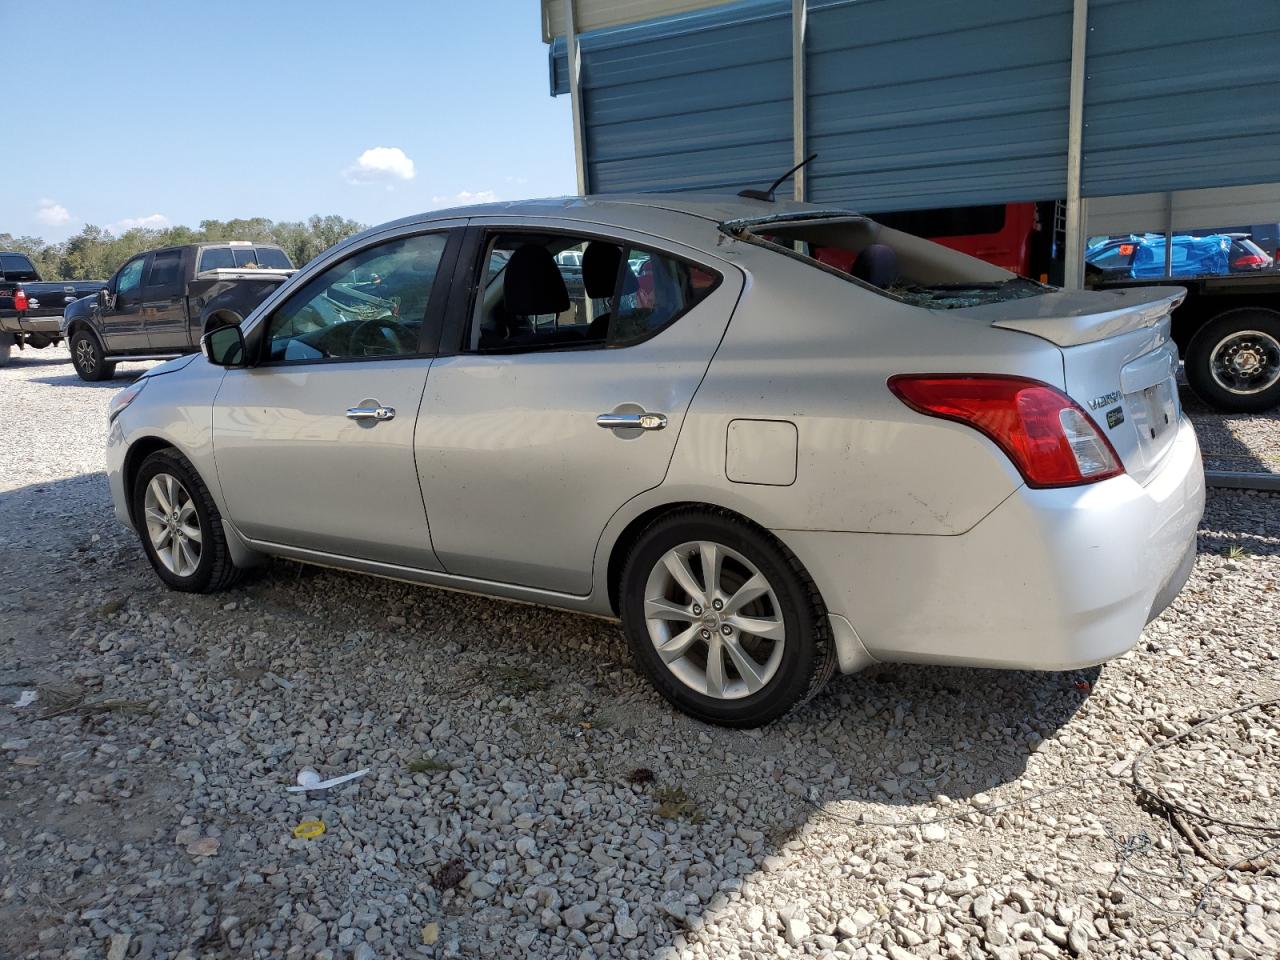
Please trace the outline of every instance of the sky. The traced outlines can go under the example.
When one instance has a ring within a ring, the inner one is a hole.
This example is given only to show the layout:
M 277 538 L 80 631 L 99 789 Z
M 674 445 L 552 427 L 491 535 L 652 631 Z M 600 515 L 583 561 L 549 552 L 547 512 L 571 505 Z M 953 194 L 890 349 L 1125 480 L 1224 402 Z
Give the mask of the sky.
M 134 225 L 198 224 L 200 220 L 261 216 L 280 221 L 334 213 L 370 224 L 458 203 L 575 193 L 569 97 L 549 96 L 547 48 L 541 38 L 539 0 L 280 0 L 259 4 L 145 0 L 0 0 L 0 35 L 28 37 L 35 62 L 5 72 L 7 141 L 0 153 L 0 232 L 61 241 L 90 223 L 120 232 Z

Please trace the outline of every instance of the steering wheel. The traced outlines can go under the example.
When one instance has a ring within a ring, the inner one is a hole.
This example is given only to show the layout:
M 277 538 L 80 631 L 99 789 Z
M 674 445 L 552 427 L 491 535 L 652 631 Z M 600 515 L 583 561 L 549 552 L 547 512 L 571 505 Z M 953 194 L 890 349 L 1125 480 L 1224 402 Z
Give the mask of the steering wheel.
M 404 325 L 389 317 L 375 317 L 359 322 L 352 331 L 348 343 L 349 352 L 354 356 L 392 355 L 417 352 L 417 334 Z M 376 331 L 380 337 L 371 336 Z

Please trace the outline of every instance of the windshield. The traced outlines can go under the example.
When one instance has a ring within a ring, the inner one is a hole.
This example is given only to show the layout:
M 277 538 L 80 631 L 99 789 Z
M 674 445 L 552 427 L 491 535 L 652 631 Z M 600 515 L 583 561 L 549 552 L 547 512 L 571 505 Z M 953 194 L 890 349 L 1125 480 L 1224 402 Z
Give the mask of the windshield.
M 867 217 L 841 212 L 796 213 L 722 223 L 721 229 L 732 236 L 767 247 L 887 296 L 917 306 L 932 309 L 954 309 L 1041 295 L 1053 289 L 942 245 L 883 225 Z

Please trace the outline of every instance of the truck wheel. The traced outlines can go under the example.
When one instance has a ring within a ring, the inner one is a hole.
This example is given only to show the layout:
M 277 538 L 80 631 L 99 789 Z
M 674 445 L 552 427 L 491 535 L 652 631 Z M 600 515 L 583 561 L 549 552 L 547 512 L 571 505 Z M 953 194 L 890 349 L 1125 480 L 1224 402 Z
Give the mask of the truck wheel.
M 114 376 L 115 364 L 106 362 L 100 346 L 95 338 L 84 330 L 79 330 L 70 337 L 70 347 L 73 363 L 78 374 L 84 381 L 93 382 L 109 379 Z
M 1260 412 L 1280 403 L 1280 313 L 1260 308 L 1241 308 L 1224 312 L 1207 323 L 1195 334 L 1188 346 L 1185 361 L 1187 379 L 1196 394 L 1212 406 L 1228 412 Z
M 14 345 L 16 338 L 11 334 L 0 333 L 0 367 L 5 366 L 9 363 L 10 359 L 12 346 Z

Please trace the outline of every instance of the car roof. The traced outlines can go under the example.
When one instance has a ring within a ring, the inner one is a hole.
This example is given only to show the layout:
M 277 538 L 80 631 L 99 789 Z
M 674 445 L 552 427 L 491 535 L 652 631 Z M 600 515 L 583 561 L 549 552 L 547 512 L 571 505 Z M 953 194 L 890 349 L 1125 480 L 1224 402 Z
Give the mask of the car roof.
M 421 222 L 478 217 L 545 217 L 623 226 L 637 225 L 651 220 L 650 212 L 657 211 L 686 216 L 716 223 L 727 221 L 808 212 L 849 212 L 790 200 L 765 201 L 731 195 L 687 193 L 661 194 L 636 194 L 569 196 L 495 202 L 429 211 L 378 226 L 377 230 Z
M 516 221 L 526 218 L 557 219 L 633 230 L 697 243 L 690 234 L 699 233 L 709 243 L 718 223 L 808 213 L 850 215 L 848 210 L 786 200 L 766 201 L 732 195 L 688 193 L 666 194 L 634 194 L 567 196 L 496 202 L 433 210 L 377 225 L 337 244 L 332 250 L 346 249 L 385 232 L 446 221 L 488 217 Z

